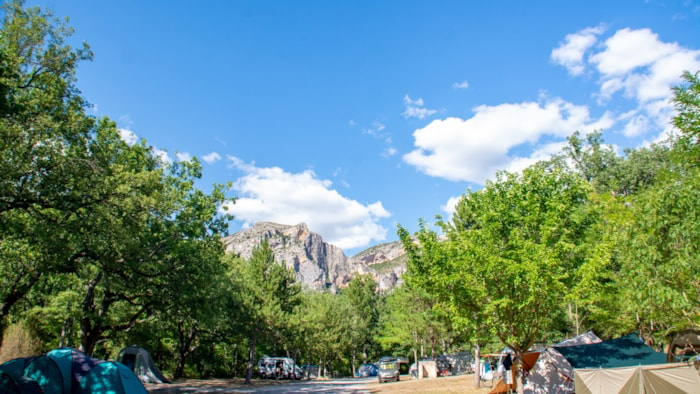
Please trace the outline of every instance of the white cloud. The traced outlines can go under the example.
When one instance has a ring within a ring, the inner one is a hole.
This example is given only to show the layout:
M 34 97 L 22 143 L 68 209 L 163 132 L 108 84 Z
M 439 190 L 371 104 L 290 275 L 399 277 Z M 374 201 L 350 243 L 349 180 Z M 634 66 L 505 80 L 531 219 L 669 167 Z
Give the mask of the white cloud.
M 246 174 L 234 181 L 233 188 L 240 194 L 234 205 L 230 203 L 228 212 L 234 214 L 236 219 L 244 222 L 244 227 L 260 221 L 269 221 L 284 224 L 294 225 L 300 223 L 306 223 L 311 230 L 322 235 L 325 241 L 344 249 L 363 247 L 386 238 L 387 230 L 378 223 L 379 219 L 390 216 L 380 202 L 365 205 L 357 201 L 345 197 L 332 188 L 332 181 L 319 179 L 313 171 L 307 170 L 300 173 L 289 173 L 278 167 L 260 168 L 251 163 L 246 163 L 236 157 L 228 156 L 231 165 Z
M 475 108 L 475 115 L 469 119 L 451 118 L 433 121 L 425 127 L 414 132 L 416 149 L 403 156 L 404 161 L 416 167 L 420 171 L 429 175 L 455 181 L 466 181 L 483 184 L 484 180 L 492 176 L 496 170 L 510 167 L 513 161 L 522 159 L 509 156 L 511 150 L 525 143 L 536 144 L 542 136 L 554 136 L 562 139 L 576 130 L 584 132 L 593 131 L 592 126 L 601 124 L 592 122 L 587 107 L 574 105 L 557 98 L 540 103 L 530 102 L 492 106 L 483 105 Z
M 173 161 L 166 150 L 159 149 L 154 147 L 152 147 L 152 151 L 154 156 L 160 159 L 161 162 L 167 164 L 171 164 Z
M 468 81 L 464 80 L 464 81 L 452 83 L 454 84 L 452 85 L 454 89 L 466 89 L 470 86 L 469 85 Z
M 382 156 L 385 157 L 390 157 L 395 155 L 398 153 L 397 149 L 391 146 L 389 146 L 382 152 Z
M 632 102 L 633 108 L 617 116 L 623 132 L 626 137 L 641 137 L 651 133 L 657 133 L 653 140 L 658 140 L 668 135 L 672 128 L 669 124 L 674 110 L 671 102 L 672 88 L 682 82 L 681 76 L 684 71 L 696 71 L 700 69 L 700 50 L 693 50 L 683 47 L 676 43 L 669 43 L 661 41 L 658 35 L 649 29 L 634 29 L 627 28 L 616 31 L 611 37 L 606 39 L 601 47 L 588 58 L 590 64 L 599 74 L 599 104 L 605 104 L 619 93 L 621 97 Z
M 202 159 L 207 163 L 210 164 L 212 164 L 220 160 L 221 160 L 222 157 L 216 152 L 211 152 L 210 154 L 204 155 Z
M 463 196 L 454 196 L 449 198 L 447 202 L 442 206 L 440 208 L 443 212 L 447 213 L 450 217 L 455 213 L 457 203 L 459 202 L 462 197 Z
M 406 118 L 414 118 L 423 119 L 437 112 L 437 110 L 424 108 L 424 103 L 422 98 L 420 98 L 413 100 L 406 94 L 403 100 L 406 108 L 402 115 Z
M 614 131 L 630 138 L 658 141 L 673 130 L 670 121 L 673 114 L 672 87 L 682 82 L 681 77 L 684 70 L 696 71 L 700 69 L 700 51 L 687 49 L 676 43 L 667 43 L 660 40 L 657 34 L 648 29 L 620 29 L 604 38 L 604 27 L 592 27 L 566 36 L 564 42 L 552 51 L 551 58 L 554 63 L 565 67 L 570 74 L 594 76 L 597 89 L 598 104 L 602 106 L 615 99 L 615 105 L 594 120 L 585 105 L 577 105 L 558 98 L 553 99 L 541 98 L 539 102 L 527 102 L 476 107 L 471 119 L 451 118 L 435 120 L 414 132 L 414 150 L 403 156 L 403 160 L 425 174 L 455 181 L 467 181 L 481 184 L 499 169 L 518 171 L 539 160 L 548 158 L 561 150 L 567 136 L 577 130 L 583 133 L 615 127 Z M 411 112 L 424 108 L 422 99 L 413 100 L 407 95 L 403 98 L 407 108 L 405 116 L 418 114 Z
M 139 138 L 138 137 L 135 133 L 127 129 L 119 129 L 120 138 L 130 146 L 135 144 L 137 143 Z
M 175 154 L 178 161 L 190 161 L 192 158 L 190 154 L 186 152 L 176 152 L 176 154 Z
M 585 70 L 584 56 L 587 50 L 593 46 L 597 40 L 597 36 L 604 32 L 604 27 L 593 27 L 584 29 L 576 33 L 567 35 L 564 43 L 552 51 L 551 57 L 554 62 L 565 67 L 571 75 L 581 75 Z

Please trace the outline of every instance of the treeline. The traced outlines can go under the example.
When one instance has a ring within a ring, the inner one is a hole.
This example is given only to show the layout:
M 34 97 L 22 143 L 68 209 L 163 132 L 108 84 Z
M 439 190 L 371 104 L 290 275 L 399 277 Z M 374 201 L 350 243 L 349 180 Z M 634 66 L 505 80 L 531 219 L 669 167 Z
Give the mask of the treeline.
M 0 304 L 1 360 L 41 353 L 56 347 L 71 346 L 102 359 L 112 358 L 126 345 L 139 344 L 147 348 L 170 376 L 251 376 L 253 363 L 263 354 L 294 356 L 299 362 L 321 364 L 326 370 L 349 374 L 353 365 L 377 356 L 374 341 L 382 297 L 376 295 L 376 286 L 371 278 L 359 278 L 340 295 L 308 293 L 300 288 L 293 273 L 274 261 L 271 251 L 263 243 L 248 260 L 225 254 L 221 237 L 226 234 L 231 217 L 222 211 L 227 185 L 215 185 L 208 194 L 194 187 L 203 169 L 198 161 L 164 162 L 144 140 L 131 144 L 124 141 L 114 121 L 90 115 L 91 107 L 75 86 L 76 66 L 94 56 L 87 44 L 74 48 L 67 43 L 73 31 L 66 22 L 37 7 L 29 8 L 20 0 L 4 3 L 0 41 Z
M 128 145 L 111 119 L 90 116 L 90 105 L 75 87 L 76 65 L 93 57 L 86 43 L 75 49 L 66 43 L 73 30 L 46 10 L 27 7 L 19 0 L 5 3 L 0 43 L 0 325 L 3 334 L 0 358 L 39 353 L 60 346 L 72 346 L 103 359 L 113 358 L 127 344 L 146 346 L 163 370 L 173 377 L 252 376 L 254 362 L 263 354 L 293 356 L 298 364 L 319 364 L 322 368 L 349 376 L 360 363 L 391 354 L 413 358 L 476 348 L 495 351 L 506 344 L 520 354 L 534 342 L 548 342 L 591 329 L 606 338 L 638 330 L 647 340 L 662 343 L 679 328 L 700 327 L 700 303 L 698 135 L 700 131 L 700 85 L 697 74 L 685 74 L 686 83 L 675 89 L 675 133 L 667 142 L 618 154 L 595 133 L 583 136 L 575 132 L 560 155 L 518 173 L 501 173 L 480 191 L 467 191 L 450 220 L 438 220 L 438 228 L 423 222 L 415 235 L 400 227 L 399 233 L 409 257 L 404 285 L 387 294 L 378 293 L 373 277 L 360 275 L 338 294 L 305 291 L 296 283 L 294 273 L 277 263 L 265 242 L 248 258 L 225 254 L 222 240 L 231 217 L 222 211 L 228 185 L 215 185 L 208 194 L 194 187 L 203 170 L 197 161 L 162 162 L 144 140 Z
M 436 230 L 421 221 L 419 231 L 413 235 L 403 228 L 398 230 L 409 256 L 406 289 L 431 302 L 431 310 L 448 314 L 452 325 L 464 328 L 474 346 L 493 344 L 510 347 L 516 354 L 516 360 L 535 343 L 547 344 L 591 330 L 605 339 L 636 332 L 649 344 L 660 350 L 682 329 L 700 329 L 700 74 L 685 72 L 683 84 L 675 88 L 673 100 L 677 114 L 673 120 L 673 133 L 662 143 L 627 151 L 621 158 L 612 147 L 603 143 L 600 131 L 583 136 L 574 133 L 561 153 L 550 160 L 537 163 L 519 173 L 501 172 L 480 191 L 467 191 L 456 206 L 456 212 L 450 220 L 438 219 Z

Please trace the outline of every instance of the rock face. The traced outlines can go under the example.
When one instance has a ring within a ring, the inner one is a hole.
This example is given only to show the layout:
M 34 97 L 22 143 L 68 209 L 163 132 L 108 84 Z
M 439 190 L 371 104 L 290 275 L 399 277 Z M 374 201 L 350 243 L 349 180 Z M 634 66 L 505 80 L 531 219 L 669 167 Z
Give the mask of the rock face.
M 227 253 L 235 253 L 244 258 L 249 258 L 254 247 L 260 244 L 262 240 L 267 239 L 277 261 L 285 264 L 296 272 L 297 279 L 306 288 L 317 290 L 329 290 L 334 292 L 339 288 L 346 287 L 354 275 L 369 274 L 374 276 L 380 290 L 388 290 L 399 284 L 401 275 L 405 270 L 405 254 L 400 243 L 396 242 L 374 246 L 350 258 L 346 257 L 341 249 L 323 241 L 320 235 L 310 231 L 304 223 L 292 226 L 265 222 L 259 222 L 251 227 L 224 238 Z

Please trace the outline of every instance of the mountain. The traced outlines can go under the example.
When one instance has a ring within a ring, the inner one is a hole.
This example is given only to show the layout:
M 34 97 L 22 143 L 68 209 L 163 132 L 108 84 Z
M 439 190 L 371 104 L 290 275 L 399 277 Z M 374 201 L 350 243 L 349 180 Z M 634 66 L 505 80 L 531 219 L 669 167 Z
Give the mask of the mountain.
M 306 224 L 286 225 L 260 221 L 251 227 L 238 232 L 223 239 L 227 253 L 235 253 L 244 258 L 249 258 L 254 247 L 260 244 L 262 240 L 267 239 L 277 261 L 283 263 L 294 270 L 298 280 L 304 287 L 320 291 L 328 289 L 333 292 L 346 286 L 354 276 L 361 274 L 371 274 L 377 282 L 379 290 L 389 290 L 401 282 L 400 278 L 406 268 L 406 255 L 400 242 L 387 243 L 374 246 L 348 258 L 339 247 L 324 242 L 321 236 L 309 230 Z

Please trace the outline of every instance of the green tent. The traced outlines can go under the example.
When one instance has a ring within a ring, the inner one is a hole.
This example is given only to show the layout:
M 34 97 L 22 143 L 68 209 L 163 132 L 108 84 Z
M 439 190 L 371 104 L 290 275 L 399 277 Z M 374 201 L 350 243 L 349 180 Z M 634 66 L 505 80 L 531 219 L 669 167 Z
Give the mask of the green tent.
M 96 365 L 84 376 L 80 382 L 81 394 L 147 394 L 147 392 L 142 384 L 135 374 L 127 367 L 120 363 L 108 361 Z
M 656 351 L 644 343 L 634 333 L 620 338 L 597 343 L 577 346 L 557 347 L 556 350 L 563 355 L 573 368 L 577 369 L 594 368 L 611 368 L 658 364 L 662 364 L 666 362 L 666 354 Z

